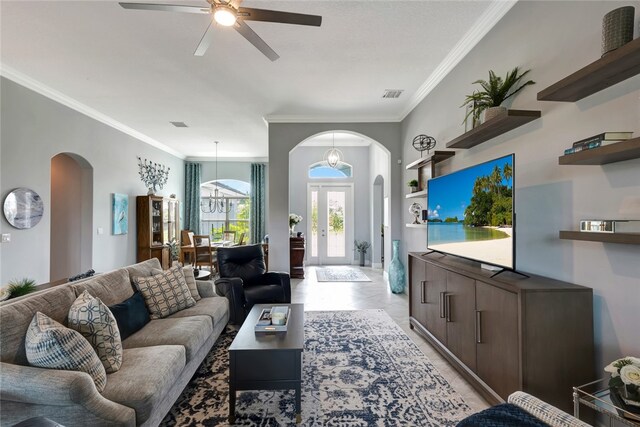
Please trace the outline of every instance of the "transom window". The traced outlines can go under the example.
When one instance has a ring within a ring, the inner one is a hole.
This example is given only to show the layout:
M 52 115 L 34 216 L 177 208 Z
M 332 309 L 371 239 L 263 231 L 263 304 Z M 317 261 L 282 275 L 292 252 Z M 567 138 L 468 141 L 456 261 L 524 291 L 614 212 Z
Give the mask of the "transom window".
M 353 173 L 352 168 L 350 164 L 344 162 L 340 162 L 335 168 L 330 167 L 327 161 L 320 161 L 309 166 L 309 178 L 320 179 L 332 178 L 333 179 L 340 179 L 351 178 Z

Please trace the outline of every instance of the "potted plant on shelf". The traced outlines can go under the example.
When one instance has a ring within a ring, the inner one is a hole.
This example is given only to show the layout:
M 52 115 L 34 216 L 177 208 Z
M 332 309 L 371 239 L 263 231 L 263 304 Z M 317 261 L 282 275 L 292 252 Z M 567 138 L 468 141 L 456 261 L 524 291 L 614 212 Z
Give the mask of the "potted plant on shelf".
M 418 186 L 419 184 L 417 180 L 415 179 L 413 179 L 409 181 L 408 180 L 407 184 L 410 188 L 412 193 L 418 191 Z
M 605 371 L 611 374 L 609 384 L 612 400 L 629 412 L 640 414 L 640 358 L 632 357 L 628 356 L 614 361 L 604 368 Z
M 8 297 L 4 298 L 7 299 L 15 298 L 26 295 L 35 291 L 36 291 L 36 283 L 34 279 L 25 278 L 18 280 L 13 280 L 9 282 L 9 285 L 3 293 L 3 299 L 8 291 Z
M 530 70 L 525 71 L 520 74 L 520 67 L 515 67 L 512 71 L 508 72 L 503 81 L 502 77 L 497 76 L 494 71 L 489 70 L 489 80 L 477 80 L 472 84 L 479 84 L 483 90 L 474 91 L 473 94 L 467 96 L 462 106 L 472 105 L 465 117 L 465 122 L 470 115 L 475 118 L 479 118 L 481 113 L 484 112 L 484 122 L 498 116 L 506 114 L 507 109 L 501 105 L 505 100 L 514 96 L 525 87 L 536 83 L 531 80 L 529 80 L 516 87 L 521 80 Z
M 360 255 L 360 266 L 365 266 L 365 256 L 367 251 L 371 246 L 370 242 L 364 241 L 359 242 L 356 240 L 354 240 L 354 244 L 356 251 L 358 251 Z

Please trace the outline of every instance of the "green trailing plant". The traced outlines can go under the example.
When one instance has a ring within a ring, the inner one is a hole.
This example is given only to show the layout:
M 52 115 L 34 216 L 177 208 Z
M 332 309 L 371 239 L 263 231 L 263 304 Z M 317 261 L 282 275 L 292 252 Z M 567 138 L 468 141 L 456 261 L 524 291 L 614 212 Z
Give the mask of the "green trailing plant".
M 417 180 L 415 179 L 413 179 L 409 181 L 408 180 L 407 185 L 410 187 L 418 187 L 419 184 Z
M 14 298 L 26 295 L 35 291 L 36 289 L 36 282 L 33 280 L 28 278 L 24 278 L 19 280 L 13 280 L 9 282 L 8 290 L 10 295 L 9 298 Z
M 354 245 L 356 250 L 360 253 L 366 254 L 367 250 L 372 246 L 369 242 L 365 241 L 358 242 L 357 240 L 354 240 Z
M 467 120 L 470 115 L 478 119 L 481 112 L 491 107 L 498 107 L 506 100 L 514 96 L 525 87 L 536 83 L 531 80 L 529 80 L 516 87 L 523 77 L 528 74 L 530 70 L 525 71 L 521 73 L 519 67 L 515 67 L 512 71 L 508 72 L 503 81 L 502 77 L 496 75 L 494 71 L 489 70 L 489 80 L 477 80 L 472 84 L 479 84 L 483 90 L 474 91 L 471 95 L 467 95 L 465 101 L 461 107 L 471 104 L 473 108 L 468 111 L 463 122 Z

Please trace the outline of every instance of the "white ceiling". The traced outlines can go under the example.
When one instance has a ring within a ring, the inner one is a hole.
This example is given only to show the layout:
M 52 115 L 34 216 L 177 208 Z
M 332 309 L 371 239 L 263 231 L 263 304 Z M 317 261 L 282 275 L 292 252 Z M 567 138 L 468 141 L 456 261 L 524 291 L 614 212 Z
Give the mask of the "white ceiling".
M 1 1 L 0 59 L 2 74 L 181 157 L 212 157 L 214 140 L 221 141 L 219 156 L 230 158 L 259 158 L 267 156 L 268 121 L 397 121 L 403 118 L 427 92 L 510 8 L 514 1 L 265 1 L 247 0 L 242 6 L 323 15 L 323 22 L 320 28 L 258 22 L 248 23 L 282 58 L 273 63 L 231 28 L 215 27 L 215 41 L 203 57 L 193 57 L 193 52 L 208 24 L 209 16 L 165 12 L 126 10 L 113 1 Z M 381 99 L 384 89 L 405 89 L 400 99 Z M 173 4 L 206 5 L 202 0 L 183 1 L 173 0 Z M 169 121 L 184 121 L 189 128 L 174 128 Z

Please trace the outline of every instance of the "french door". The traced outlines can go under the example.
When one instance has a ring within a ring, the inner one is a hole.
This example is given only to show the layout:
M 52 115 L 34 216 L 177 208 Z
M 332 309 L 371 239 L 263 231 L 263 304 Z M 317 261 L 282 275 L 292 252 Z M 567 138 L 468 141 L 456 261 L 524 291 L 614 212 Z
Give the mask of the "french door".
M 353 258 L 353 240 L 354 236 L 353 217 L 353 184 L 327 184 L 308 184 L 308 218 L 309 216 L 307 235 L 307 264 L 323 265 L 350 264 Z

